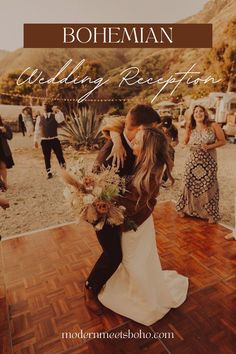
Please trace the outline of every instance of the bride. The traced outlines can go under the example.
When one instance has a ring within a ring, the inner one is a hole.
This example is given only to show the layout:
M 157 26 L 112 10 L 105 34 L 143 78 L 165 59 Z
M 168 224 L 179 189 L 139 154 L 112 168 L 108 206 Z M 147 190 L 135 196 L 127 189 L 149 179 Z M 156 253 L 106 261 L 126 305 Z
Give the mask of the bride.
M 117 199 L 118 203 L 126 207 L 126 217 L 128 218 L 138 226 L 137 231 L 129 230 L 129 226 L 123 225 L 121 241 L 123 258 L 119 267 L 106 283 L 98 295 L 99 301 L 105 306 L 115 312 L 142 324 L 147 325 L 151 325 L 163 317 L 171 308 L 175 308 L 181 305 L 186 299 L 188 287 L 188 279 L 174 271 L 162 270 L 156 246 L 156 239 L 152 213 L 155 206 L 164 167 L 166 164 L 170 179 L 170 164 L 168 156 L 168 144 L 164 135 L 161 131 L 153 128 L 145 128 L 138 131 L 135 138 L 132 143 L 132 148 L 136 158 L 136 166 L 134 174 L 127 186 L 127 190 L 125 194 Z

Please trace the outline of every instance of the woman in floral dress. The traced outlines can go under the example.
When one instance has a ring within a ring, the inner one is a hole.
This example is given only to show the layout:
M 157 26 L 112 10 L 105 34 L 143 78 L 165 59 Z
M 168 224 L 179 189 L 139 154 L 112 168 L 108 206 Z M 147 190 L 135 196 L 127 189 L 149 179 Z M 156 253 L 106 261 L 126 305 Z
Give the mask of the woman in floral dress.
M 184 184 L 182 193 L 177 203 L 176 208 L 182 218 L 185 214 L 208 220 L 209 223 L 216 223 L 219 219 L 219 190 L 217 178 L 217 169 L 216 148 L 217 148 L 226 144 L 225 137 L 222 129 L 218 124 L 210 121 L 206 109 L 202 106 L 198 105 L 194 107 L 189 126 L 187 126 L 185 135 L 184 144 L 190 146 L 190 153 L 185 164 L 184 179 Z

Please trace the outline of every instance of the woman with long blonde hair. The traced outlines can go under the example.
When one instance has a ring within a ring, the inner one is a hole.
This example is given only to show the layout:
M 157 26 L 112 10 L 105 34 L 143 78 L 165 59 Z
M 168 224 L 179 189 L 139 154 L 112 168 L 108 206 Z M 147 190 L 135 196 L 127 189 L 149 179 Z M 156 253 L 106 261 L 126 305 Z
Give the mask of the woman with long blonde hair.
M 163 317 L 171 308 L 175 308 L 181 305 L 186 299 L 188 286 L 188 279 L 174 271 L 163 271 L 160 262 L 156 247 L 156 239 L 152 213 L 156 203 L 156 198 L 158 194 L 164 167 L 166 167 L 170 178 L 173 180 L 170 172 L 171 168 L 171 163 L 168 152 L 168 142 L 163 132 L 154 128 L 145 128 L 139 130 L 135 138 L 132 143 L 133 152 L 136 157 L 136 165 L 134 173 L 127 185 L 127 190 L 125 194 L 117 199 L 117 202 L 126 208 L 126 221 L 130 220 L 123 225 L 121 241 L 123 258 L 119 267 L 106 283 L 98 295 L 99 301 L 105 306 L 118 313 L 144 325 L 150 325 Z
M 127 191 L 124 196 L 120 197 L 118 201 L 126 207 L 126 211 L 128 218 L 135 222 L 139 226 L 146 218 L 146 216 L 150 216 L 156 203 L 156 198 L 159 192 L 160 184 L 162 178 L 164 166 L 166 168 L 168 176 L 173 184 L 174 180 L 171 174 L 172 165 L 173 163 L 169 156 L 168 149 L 168 143 L 164 134 L 161 130 L 154 128 L 143 128 L 138 131 L 135 138 L 132 143 L 133 152 L 136 157 L 136 164 L 134 173 L 127 186 Z M 127 226 L 122 226 L 125 231 Z
M 171 175 L 170 171 L 173 163 L 171 159 L 169 158 L 168 149 L 166 138 L 163 133 L 159 129 L 151 128 L 144 128 L 140 130 L 136 138 L 133 142 L 133 152 L 137 155 L 136 162 L 136 167 L 133 179 L 133 184 L 141 197 L 142 192 L 146 191 L 149 196 L 152 191 L 149 189 L 151 188 L 150 183 L 153 178 L 159 189 L 160 181 L 161 177 L 163 173 L 163 167 L 166 165 L 168 175 L 173 183 L 174 181 Z M 145 149 L 141 149 L 140 145 L 146 148 Z

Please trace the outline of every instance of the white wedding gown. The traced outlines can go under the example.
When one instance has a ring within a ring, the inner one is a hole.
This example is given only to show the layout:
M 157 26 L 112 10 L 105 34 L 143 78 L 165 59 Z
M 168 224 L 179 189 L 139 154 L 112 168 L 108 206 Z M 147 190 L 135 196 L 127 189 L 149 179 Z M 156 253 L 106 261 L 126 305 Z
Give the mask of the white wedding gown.
M 163 271 L 162 269 L 157 251 L 154 225 L 152 215 L 135 231 L 130 231 L 122 234 L 122 246 L 123 258 L 122 262 L 116 271 L 104 286 L 98 296 L 101 303 L 108 308 L 115 312 L 142 324 L 147 325 L 151 325 L 163 317 L 171 308 L 175 308 L 181 305 L 186 299 L 188 287 L 188 278 L 178 274 L 176 271 Z

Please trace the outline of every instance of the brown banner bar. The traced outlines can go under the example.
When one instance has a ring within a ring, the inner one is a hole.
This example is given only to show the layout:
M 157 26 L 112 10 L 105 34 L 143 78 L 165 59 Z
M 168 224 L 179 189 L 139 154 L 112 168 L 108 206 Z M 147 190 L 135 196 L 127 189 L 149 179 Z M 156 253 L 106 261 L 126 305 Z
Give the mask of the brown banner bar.
M 24 48 L 141 48 L 212 48 L 212 24 L 24 24 Z

